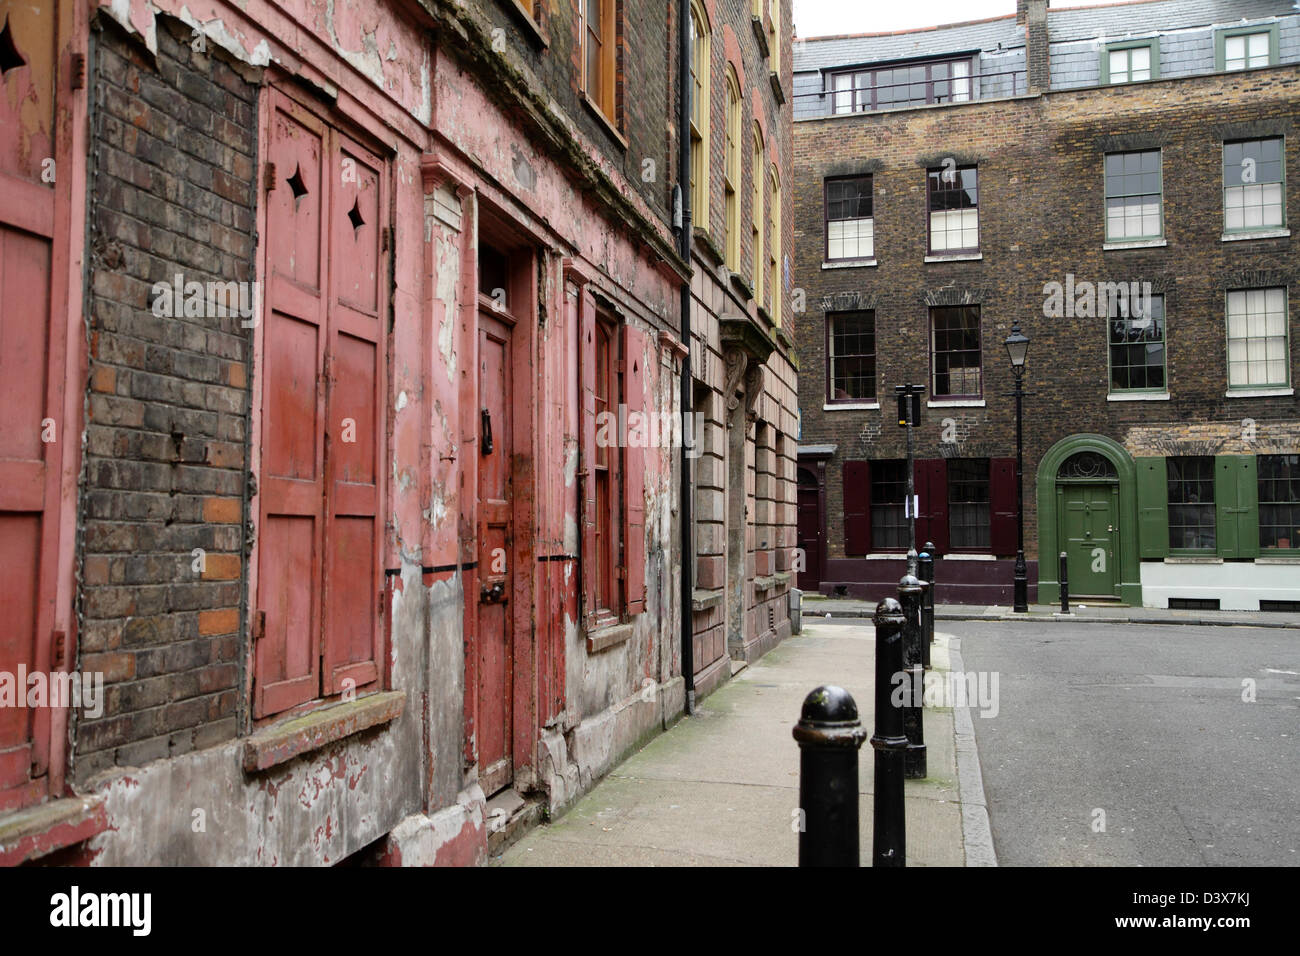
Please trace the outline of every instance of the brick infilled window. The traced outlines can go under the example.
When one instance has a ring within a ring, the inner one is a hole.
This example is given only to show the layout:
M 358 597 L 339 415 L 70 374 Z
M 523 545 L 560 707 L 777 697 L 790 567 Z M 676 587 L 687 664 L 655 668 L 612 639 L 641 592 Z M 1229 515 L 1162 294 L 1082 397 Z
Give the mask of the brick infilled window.
M 838 114 L 940 103 L 966 102 L 972 99 L 972 61 L 968 58 L 877 69 L 848 71 L 834 74 L 830 81 L 833 111 Z
M 989 487 L 990 471 L 989 458 L 977 459 L 952 459 L 947 462 L 947 473 L 950 547 L 955 550 L 968 550 L 987 551 L 990 546 L 990 527 L 991 521 Z
M 1166 333 L 1164 295 L 1152 295 L 1147 299 L 1131 302 L 1127 298 L 1109 299 L 1107 303 L 1108 311 L 1110 382 L 1110 392 L 1148 391 L 1161 392 L 1167 389 L 1166 368 Z
M 908 524 L 904 509 L 907 481 L 907 462 L 903 460 L 883 460 L 871 462 L 870 522 L 871 534 L 871 548 L 876 551 L 905 550 L 909 547 Z
M 934 397 L 979 397 L 981 393 L 981 364 L 980 311 L 978 306 L 959 306 L 955 307 L 937 307 L 932 309 L 933 376 L 932 393 Z
M 1161 154 L 1159 150 L 1107 154 L 1105 158 L 1106 217 L 1106 241 L 1121 241 L 1159 239 L 1163 234 L 1162 209 L 1162 173 Z
M 1214 458 L 1205 456 L 1192 457 L 1171 457 L 1167 459 L 1167 477 L 1169 545 L 1171 549 L 1215 551 L 1216 543 Z
M 874 257 L 874 234 L 872 177 L 868 176 L 826 180 L 824 188 L 826 219 L 826 260 L 857 259 L 869 259 Z
M 828 402 L 849 402 L 876 401 L 875 315 L 873 311 L 831 313 L 827 318 L 828 335 L 829 391 Z
M 1224 143 L 1223 155 L 1225 230 L 1229 232 L 1281 227 L 1285 221 L 1283 138 L 1277 137 Z
M 1228 359 L 1228 383 L 1230 388 L 1271 387 L 1287 387 L 1289 376 L 1286 288 L 1266 288 L 1229 291 L 1227 295 Z
M 973 166 L 934 168 L 928 171 L 929 247 L 932 254 L 949 252 L 972 253 L 979 251 L 979 234 L 977 169 Z
M 1257 475 L 1259 518 L 1259 543 L 1261 548 L 1300 548 L 1300 455 L 1260 455 L 1257 459 Z

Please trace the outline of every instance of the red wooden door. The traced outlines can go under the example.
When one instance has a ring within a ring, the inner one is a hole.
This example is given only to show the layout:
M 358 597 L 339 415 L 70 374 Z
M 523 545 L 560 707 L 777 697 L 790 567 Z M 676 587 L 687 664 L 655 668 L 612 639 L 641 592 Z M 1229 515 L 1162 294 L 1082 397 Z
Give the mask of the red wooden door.
M 8 675 L 17 698 L 0 706 L 0 811 L 35 802 L 48 792 L 51 707 L 26 707 L 26 686 L 17 685 L 19 671 L 48 673 L 55 665 L 53 650 L 62 453 L 65 443 L 77 437 L 66 434 L 63 410 L 66 338 L 62 330 L 65 317 L 52 307 L 56 217 L 55 134 L 57 17 L 39 5 L 4 4 L 0 9 L 0 157 L 0 325 L 0 582 L 0 671 Z
M 268 284 L 263 336 L 260 507 L 254 699 L 254 717 L 266 717 L 310 700 L 375 684 L 379 680 L 381 565 L 380 505 L 382 498 L 384 332 L 387 298 L 383 223 L 388 212 L 385 163 L 282 93 L 272 92 L 266 249 Z
M 320 582 L 324 525 L 324 445 L 326 326 L 328 286 L 327 233 L 329 180 L 322 174 L 328 145 L 325 124 L 287 98 L 275 92 L 273 102 L 267 200 L 267 305 L 264 311 L 262 375 L 262 417 L 258 589 L 254 682 L 254 715 L 262 718 L 313 698 L 319 693 Z
M 512 590 L 512 435 L 511 326 L 498 315 L 486 309 L 479 310 L 479 384 L 480 436 L 478 472 L 478 593 L 476 632 L 477 679 L 477 717 L 475 721 L 480 785 L 488 795 L 507 786 L 513 778 L 511 738 L 513 721 L 513 639 L 512 610 L 508 603 Z

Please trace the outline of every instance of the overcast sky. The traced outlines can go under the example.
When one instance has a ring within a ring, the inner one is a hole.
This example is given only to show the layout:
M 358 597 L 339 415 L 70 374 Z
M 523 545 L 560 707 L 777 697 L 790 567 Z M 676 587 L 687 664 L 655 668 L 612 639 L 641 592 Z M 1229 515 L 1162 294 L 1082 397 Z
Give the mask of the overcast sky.
M 910 3 L 897 0 L 793 0 L 793 19 L 796 35 L 801 37 L 884 32 L 989 18 L 1015 13 L 1016 0 L 914 0 Z M 1051 0 L 1050 7 L 1055 8 L 1094 6 L 1116 0 Z

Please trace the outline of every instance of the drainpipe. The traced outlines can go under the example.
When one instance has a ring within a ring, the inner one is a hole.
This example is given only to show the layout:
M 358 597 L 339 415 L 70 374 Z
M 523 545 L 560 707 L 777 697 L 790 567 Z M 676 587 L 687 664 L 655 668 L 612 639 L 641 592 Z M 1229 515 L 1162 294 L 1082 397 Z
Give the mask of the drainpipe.
M 679 46 L 678 186 L 681 214 L 678 237 L 680 255 L 692 269 L 692 213 L 689 187 L 691 155 L 690 122 L 691 111 L 690 60 L 690 0 L 679 0 Z M 681 657 L 685 696 L 685 714 L 693 715 L 695 702 L 693 654 L 693 554 L 691 461 L 684 440 L 681 445 L 680 517 L 682 550 L 681 561 Z M 686 350 L 682 363 L 680 390 L 683 436 L 693 420 L 693 378 L 691 366 L 691 286 L 688 278 L 682 282 L 680 290 L 681 341 Z M 702 441 L 702 435 L 692 435 L 693 443 Z

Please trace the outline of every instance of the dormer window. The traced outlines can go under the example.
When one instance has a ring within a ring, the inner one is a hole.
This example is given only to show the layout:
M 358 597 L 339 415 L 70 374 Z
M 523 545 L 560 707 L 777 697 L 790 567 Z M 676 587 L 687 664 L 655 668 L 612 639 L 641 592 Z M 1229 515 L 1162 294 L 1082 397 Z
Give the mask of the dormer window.
M 931 104 L 938 104 L 970 101 L 973 97 L 972 85 L 973 63 L 969 56 L 958 59 L 838 72 L 830 75 L 828 91 L 832 94 L 833 112 L 837 114 L 888 109 Z

